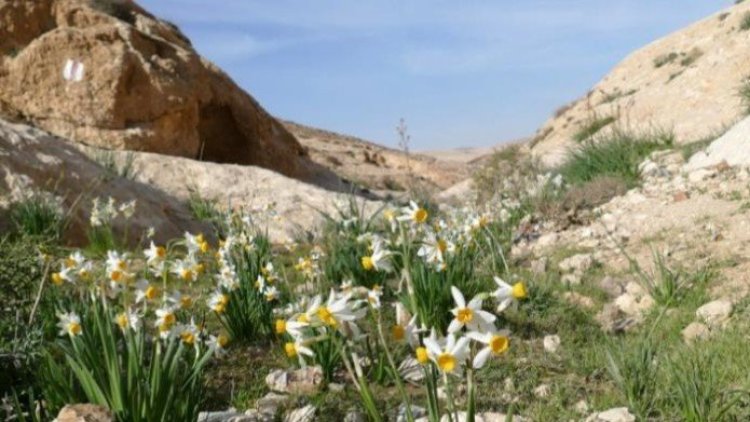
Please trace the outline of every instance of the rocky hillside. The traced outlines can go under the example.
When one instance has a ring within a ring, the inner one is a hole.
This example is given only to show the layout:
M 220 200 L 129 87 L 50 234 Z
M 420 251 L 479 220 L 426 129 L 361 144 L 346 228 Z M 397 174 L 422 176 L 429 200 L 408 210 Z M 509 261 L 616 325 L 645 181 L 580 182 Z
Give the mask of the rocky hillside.
M 32 1 L 0 0 L 0 117 L 30 123 L 51 133 L 89 145 L 111 149 L 145 151 L 219 162 L 255 165 L 275 170 L 288 176 L 330 186 L 338 182 L 332 173 L 310 161 L 301 145 L 249 95 L 240 88 L 223 72 L 196 52 L 187 38 L 171 23 L 158 19 L 130 0 L 38 0 Z
M 415 184 L 417 188 L 421 188 L 433 193 L 445 189 L 466 178 L 469 173 L 468 167 L 463 162 L 452 162 L 420 154 L 411 154 L 407 157 L 404 152 L 386 147 L 354 137 L 314 128 L 291 122 L 285 120 L 284 125 L 288 131 L 295 135 L 315 162 L 330 169 L 342 177 L 362 186 L 379 191 L 403 191 Z
M 741 94 L 745 93 L 745 102 L 750 94 L 748 83 L 750 68 L 750 2 L 742 2 L 655 42 L 633 53 L 619 64 L 583 97 L 561 108 L 538 131 L 535 138 L 533 152 L 548 164 L 559 164 L 564 158 L 567 150 L 578 141 L 618 128 L 646 131 L 655 129 L 673 131 L 678 143 L 685 143 L 711 137 L 732 124 L 748 110 Z

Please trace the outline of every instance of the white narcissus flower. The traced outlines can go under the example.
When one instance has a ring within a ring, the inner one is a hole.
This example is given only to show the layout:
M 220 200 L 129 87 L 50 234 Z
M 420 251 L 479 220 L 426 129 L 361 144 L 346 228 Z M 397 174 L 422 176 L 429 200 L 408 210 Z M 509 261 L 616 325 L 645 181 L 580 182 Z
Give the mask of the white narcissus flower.
M 331 289 L 327 302 L 319 306 L 316 312 L 317 319 L 323 324 L 335 329 L 341 328 L 342 323 L 352 323 L 363 316 L 363 313 L 354 311 L 350 302 L 351 294 L 345 294 L 338 297 L 335 292 Z
M 110 281 L 117 283 L 126 283 L 132 276 L 128 271 L 128 266 L 127 257 L 125 254 L 121 254 L 115 251 L 109 251 L 107 253 L 106 268 Z
M 442 342 L 438 340 L 433 336 L 424 339 L 424 344 L 429 357 L 437 366 L 441 372 L 449 374 L 459 374 L 469 354 L 469 338 L 465 337 L 456 338 L 453 334 L 449 334 Z
M 451 292 L 457 306 L 450 312 L 455 316 L 448 328 L 448 333 L 454 333 L 465 327 L 469 330 L 474 331 L 487 331 L 494 328 L 494 323 L 496 316 L 486 311 L 482 310 L 482 301 L 481 297 L 475 297 L 467 304 L 462 293 L 455 286 L 451 286 Z
M 383 247 L 375 246 L 371 255 L 362 257 L 361 262 L 362 267 L 367 271 L 380 271 L 389 272 L 393 271 L 393 266 L 390 259 L 392 253 Z
M 82 329 L 80 317 L 74 312 L 68 312 L 64 313 L 58 313 L 58 317 L 59 321 L 57 325 L 60 330 L 58 334 L 62 336 L 67 335 L 74 337 L 82 334 Z
M 149 281 L 145 279 L 140 279 L 136 284 L 136 288 L 135 292 L 136 296 L 136 304 L 146 300 L 152 300 L 156 299 L 159 293 L 159 289 L 155 286 L 149 283 Z
M 129 219 L 134 215 L 136 206 L 136 200 L 134 199 L 126 203 L 121 204 L 119 208 L 119 212 L 127 219 Z
M 137 331 L 140 327 L 141 317 L 135 310 L 129 309 L 118 314 L 115 318 L 115 322 L 119 327 L 122 331 L 132 330 Z
M 425 238 L 422 245 L 418 251 L 418 256 L 422 257 L 428 264 L 440 264 L 444 262 L 447 254 L 452 253 L 455 249 L 455 245 L 442 238 L 438 237 L 435 233 L 429 232 Z
M 193 304 L 193 297 L 187 294 L 183 294 L 178 291 L 174 291 L 168 295 L 166 300 L 170 303 L 177 306 L 182 309 L 187 309 L 191 308 Z
M 381 307 L 381 301 L 380 299 L 383 293 L 382 287 L 376 285 L 371 289 L 367 291 L 367 301 L 373 308 L 378 309 Z
M 290 320 L 279 319 L 275 321 L 275 332 L 279 335 L 288 334 L 294 338 L 298 338 L 302 336 L 302 330 L 310 325 L 308 323 Z
M 396 322 L 392 328 L 391 333 L 394 340 L 399 341 L 406 341 L 412 347 L 417 347 L 419 344 L 419 331 L 417 327 L 417 315 L 411 317 L 409 313 L 401 303 L 396 303 Z
M 525 285 L 521 282 L 518 282 L 511 286 L 499 277 L 495 276 L 494 279 L 498 287 L 492 294 L 498 302 L 497 312 L 502 312 L 511 306 L 517 303 L 518 301 L 527 297 L 527 293 Z
M 183 259 L 175 261 L 172 267 L 171 272 L 182 280 L 187 282 L 191 282 L 195 280 L 197 276 L 195 269 L 196 269 L 196 265 L 194 261 L 189 259 Z
M 206 343 L 208 347 L 214 354 L 218 356 L 224 354 L 226 346 L 229 342 L 229 338 L 222 334 L 218 336 L 211 335 Z
M 304 356 L 310 357 L 314 357 L 314 352 L 310 348 L 305 345 L 304 341 L 300 338 L 296 338 L 293 342 L 286 342 L 284 346 L 285 352 L 288 358 L 297 358 L 301 366 L 305 366 L 306 364 Z
M 190 324 L 183 324 L 178 327 L 177 332 L 182 342 L 187 345 L 193 345 L 197 346 L 197 341 L 200 336 L 200 330 L 195 324 L 193 320 L 191 320 Z
M 170 336 L 172 329 L 176 322 L 175 308 L 170 306 L 166 306 L 156 310 L 156 316 L 157 318 L 154 325 L 159 331 L 160 335 L 162 338 Z
M 162 246 L 158 246 L 152 241 L 149 248 L 144 251 L 144 254 L 147 259 L 147 264 L 151 267 L 155 267 L 160 264 L 163 263 L 166 258 L 167 253 L 166 249 Z
M 507 330 L 502 330 L 495 332 L 489 332 L 483 333 L 475 332 L 471 332 L 467 334 L 468 337 L 476 341 L 485 345 L 485 347 L 480 350 L 475 357 L 472 364 L 475 369 L 483 367 L 489 357 L 494 356 L 499 356 L 507 352 L 510 344 L 510 340 L 509 338 L 510 332 Z
M 220 291 L 216 291 L 210 296 L 208 303 L 209 308 L 218 314 L 223 313 L 226 309 L 227 304 L 229 303 L 229 296 Z
M 279 294 L 279 293 L 278 289 L 274 286 L 267 286 L 263 292 L 266 301 L 271 302 L 277 299 Z
M 402 215 L 398 217 L 398 221 L 407 221 L 416 224 L 422 224 L 426 222 L 429 216 L 428 212 L 423 208 L 418 205 L 415 201 L 410 201 L 410 205 L 401 209 Z

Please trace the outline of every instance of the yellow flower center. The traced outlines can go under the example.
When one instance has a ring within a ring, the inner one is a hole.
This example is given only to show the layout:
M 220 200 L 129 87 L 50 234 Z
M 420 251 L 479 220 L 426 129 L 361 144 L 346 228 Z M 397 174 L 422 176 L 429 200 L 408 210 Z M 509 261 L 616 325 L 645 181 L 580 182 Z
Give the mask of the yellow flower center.
M 180 275 L 183 280 L 190 282 L 193 280 L 193 272 L 189 269 L 183 269 L 180 271 Z
M 166 257 L 166 250 L 164 247 L 158 246 L 160 247 L 156 247 L 156 255 L 158 258 L 163 259 Z
M 229 338 L 226 336 L 222 334 L 223 335 L 219 335 L 217 339 L 217 343 L 221 348 L 225 348 L 226 346 L 229 342 Z
M 71 258 L 67 258 L 65 261 L 65 264 L 66 268 L 71 268 L 75 267 L 76 263 L 76 261 L 75 260 Z
M 320 307 L 317 311 L 317 315 L 320 320 L 325 324 L 329 326 L 334 327 L 338 324 L 334 316 L 331 312 L 327 307 Z
M 489 346 L 493 353 L 498 355 L 504 353 L 508 350 L 509 346 L 509 337 L 496 335 L 491 338 L 489 342 Z
M 425 347 L 418 347 L 415 352 L 416 357 L 417 361 L 421 364 L 425 364 L 428 362 L 429 358 L 427 350 Z
M 63 284 L 64 280 L 61 275 L 61 274 L 56 272 L 51 275 L 51 280 L 55 285 L 59 286 Z
M 473 310 L 469 308 L 460 308 L 457 313 L 456 318 L 459 322 L 463 324 L 467 324 L 473 320 Z
M 79 271 L 79 277 L 84 280 L 88 280 L 89 279 L 91 275 L 89 271 L 86 269 L 84 268 Z
M 121 260 L 119 261 L 118 261 L 116 266 L 119 270 L 124 271 L 126 270 L 127 266 L 125 261 Z
M 427 220 L 429 215 L 427 211 L 422 208 L 420 208 L 415 211 L 414 212 L 413 216 L 413 220 L 418 223 L 423 223 Z
M 186 309 L 192 307 L 193 301 L 192 297 L 185 295 L 180 298 L 180 304 L 183 309 Z
M 395 211 L 391 209 L 388 209 L 383 212 L 384 217 L 389 221 L 393 221 L 396 217 L 396 215 Z
M 525 286 L 522 282 L 518 282 L 513 285 L 512 290 L 512 294 L 514 298 L 519 299 L 523 299 L 527 297 L 527 292 Z
M 180 336 L 182 341 L 186 344 L 190 345 L 194 344 L 195 338 L 195 336 L 193 332 L 189 331 L 183 331 Z
M 444 372 L 449 373 L 454 371 L 456 367 L 456 358 L 452 354 L 446 353 L 441 353 L 437 358 L 437 363 L 440 370 Z
M 280 335 L 286 332 L 286 321 L 282 319 L 279 319 L 275 321 L 275 332 Z
M 371 271 L 375 268 L 373 259 L 369 256 L 365 256 L 361 258 L 361 263 L 363 268 L 367 271 Z
M 439 239 L 437 242 L 437 248 L 441 253 L 445 253 L 447 250 L 447 248 L 448 246 L 446 241 L 442 239 Z
M 152 300 L 158 295 L 158 290 L 156 287 L 150 286 L 145 290 L 144 295 L 147 299 Z
M 196 243 L 200 244 L 205 242 L 205 241 L 204 237 L 202 233 L 199 233 L 199 234 L 195 236 L 195 239 Z
M 163 316 L 162 321 L 162 326 L 166 326 L 166 330 L 162 330 L 164 331 L 168 330 L 176 321 L 176 316 L 172 313 L 168 313 Z
M 112 281 L 119 282 L 123 280 L 123 275 L 122 271 L 117 270 L 113 270 L 110 274 L 110 278 Z
M 82 328 L 80 324 L 75 322 L 70 322 L 68 325 L 68 331 L 70 335 L 76 336 L 82 333 Z
M 404 327 L 400 325 L 394 325 L 391 330 L 394 340 L 399 341 L 403 340 L 405 337 L 406 331 Z
M 284 346 L 285 351 L 286 355 L 290 358 L 293 358 L 297 356 L 297 350 L 295 344 L 292 342 L 286 342 Z
M 205 271 L 205 264 L 201 263 L 199 263 L 194 266 L 194 271 L 198 274 L 203 274 Z
M 119 327 L 124 330 L 125 329 L 129 326 L 129 321 L 128 317 L 126 313 L 119 313 L 116 318 L 116 322 Z
M 202 241 L 204 242 L 200 242 L 199 246 L 200 250 L 202 253 L 206 253 L 208 252 L 210 248 L 208 242 Z

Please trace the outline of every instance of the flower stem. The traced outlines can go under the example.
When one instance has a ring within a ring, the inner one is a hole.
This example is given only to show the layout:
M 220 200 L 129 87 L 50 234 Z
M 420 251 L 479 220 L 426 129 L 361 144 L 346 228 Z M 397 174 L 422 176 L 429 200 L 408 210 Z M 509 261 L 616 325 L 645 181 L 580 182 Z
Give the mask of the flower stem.
M 395 382 L 400 394 L 401 394 L 406 406 L 406 417 L 408 422 L 414 422 L 414 417 L 412 411 L 411 401 L 401 379 L 400 374 L 396 366 L 393 358 L 389 350 L 383 331 L 381 314 L 378 311 L 377 316 L 377 327 L 378 335 L 382 345 L 383 349 L 394 375 Z

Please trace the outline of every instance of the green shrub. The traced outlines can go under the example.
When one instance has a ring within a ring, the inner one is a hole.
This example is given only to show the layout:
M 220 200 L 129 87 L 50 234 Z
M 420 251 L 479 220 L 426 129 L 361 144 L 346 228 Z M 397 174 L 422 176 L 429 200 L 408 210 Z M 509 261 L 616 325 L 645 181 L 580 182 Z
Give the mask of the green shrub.
M 702 50 L 696 47 L 691 50 L 680 62 L 681 66 L 685 67 L 689 66 L 694 63 L 704 54 Z
M 40 259 L 37 241 L 30 238 L 11 239 L 0 239 L 0 303 L 0 397 L 10 394 L 10 388 L 20 391 L 32 385 L 35 379 L 34 370 L 41 352 L 41 343 L 46 334 L 54 333 L 55 322 L 53 292 L 49 289 L 44 289 L 37 306 L 33 325 L 29 326 L 30 313 L 40 289 L 40 283 L 43 277 L 43 264 Z
M 13 203 L 10 210 L 10 218 L 13 223 L 16 233 L 27 236 L 42 237 L 52 239 L 57 239 L 62 233 L 64 225 L 64 220 L 62 212 L 60 208 L 52 199 L 42 195 L 33 195 L 19 202 Z
M 750 114 L 750 77 L 746 77 L 742 84 L 739 91 L 740 98 L 745 109 L 745 114 Z
M 580 143 L 590 139 L 605 127 L 615 122 L 616 118 L 612 116 L 601 117 L 594 115 L 584 122 L 573 136 L 574 140 Z
M 197 220 L 210 223 L 218 230 L 223 223 L 224 219 L 223 213 L 219 210 L 217 200 L 205 198 L 195 189 L 191 188 L 189 196 L 188 205 L 193 215 Z
M 750 30 L 750 12 L 746 12 L 742 17 L 742 19 L 740 25 L 740 29 L 741 31 L 745 31 Z
M 664 66 L 672 62 L 678 58 L 680 56 L 675 52 L 669 52 L 671 53 L 661 55 L 655 58 L 653 62 L 655 68 L 659 68 Z
M 666 133 L 658 133 L 640 136 L 618 131 L 605 138 L 594 141 L 586 141 L 579 147 L 571 151 L 570 158 L 559 170 L 567 184 L 579 185 L 591 181 L 600 176 L 609 176 L 621 179 L 629 187 L 635 186 L 639 181 L 639 164 L 653 151 L 670 147 L 673 142 L 673 135 Z
M 722 358 L 699 348 L 680 353 L 670 359 L 667 368 L 671 394 L 670 401 L 682 421 L 693 422 L 737 420 L 729 416 L 740 397 L 737 393 L 727 389 L 720 380 L 719 367 L 717 360 Z
M 44 381 L 44 397 L 52 409 L 58 409 L 69 403 L 90 403 L 108 407 L 119 421 L 191 421 L 197 419 L 203 395 L 203 370 L 212 353 L 204 344 L 185 345 L 179 336 L 170 336 L 166 339 L 153 339 L 145 328 L 122 330 L 118 328 L 115 308 L 94 297 L 80 307 L 86 311 L 81 314 L 82 334 L 68 336 L 49 346 L 42 365 L 41 376 Z
M 653 410 L 657 400 L 659 367 L 658 368 L 657 350 L 655 345 L 649 338 L 635 340 L 635 344 L 628 344 L 624 341 L 617 342 L 611 345 L 606 352 L 608 373 L 627 400 L 629 409 L 637 416 L 638 420 L 648 420 Z
M 268 340 L 273 334 L 273 305 L 266 298 L 257 285 L 259 277 L 266 264 L 270 262 L 270 243 L 267 237 L 254 233 L 248 233 L 244 227 L 242 233 L 252 239 L 250 246 L 238 245 L 232 248 L 228 261 L 233 265 L 237 275 L 239 284 L 237 288 L 230 291 L 225 289 L 224 293 L 229 299 L 224 312 L 218 315 L 222 325 L 227 331 L 232 339 L 249 342 Z M 266 274 L 266 281 L 271 284 L 275 283 Z

